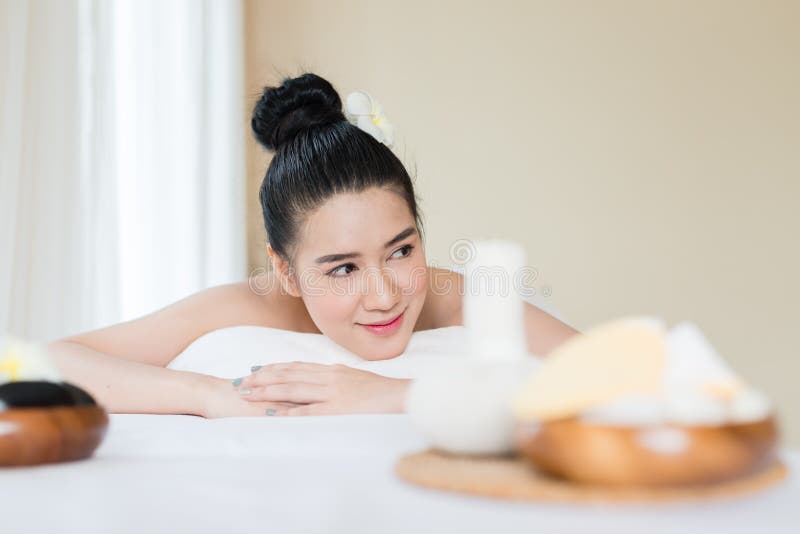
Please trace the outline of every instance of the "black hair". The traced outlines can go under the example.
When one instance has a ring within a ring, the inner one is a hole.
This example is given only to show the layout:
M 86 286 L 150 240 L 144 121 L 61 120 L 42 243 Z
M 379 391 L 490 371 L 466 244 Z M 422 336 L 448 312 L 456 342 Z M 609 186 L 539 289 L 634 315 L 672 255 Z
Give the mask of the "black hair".
M 422 223 L 411 179 L 403 164 L 390 148 L 348 121 L 343 113 L 340 96 L 327 80 L 313 73 L 305 73 L 297 77 L 284 79 L 279 87 L 265 87 L 253 111 L 251 125 L 258 143 L 275 153 L 260 187 L 260 197 L 265 227 L 270 245 L 275 252 L 291 262 L 293 250 L 299 227 L 307 215 L 337 193 L 362 191 L 372 187 L 384 188 L 401 196 L 407 203 L 421 237 Z

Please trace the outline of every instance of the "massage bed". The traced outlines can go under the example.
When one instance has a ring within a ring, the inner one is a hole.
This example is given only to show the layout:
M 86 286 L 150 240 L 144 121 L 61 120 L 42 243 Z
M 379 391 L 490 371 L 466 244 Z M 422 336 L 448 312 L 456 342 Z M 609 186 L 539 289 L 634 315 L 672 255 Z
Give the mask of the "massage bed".
M 90 460 L 62 464 L 0 470 L 0 533 L 36 533 L 273 532 L 277 533 L 522 532 L 564 533 L 757 532 L 784 533 L 800 531 L 800 453 L 786 450 L 781 454 L 791 470 L 787 480 L 760 493 L 710 502 L 651 505 L 556 504 L 506 501 L 419 488 L 400 480 L 392 471 L 399 456 L 427 447 L 405 414 L 205 419 L 180 415 L 112 414 L 105 440 Z M 464 327 L 450 327 L 414 333 L 404 355 L 382 362 L 363 362 L 321 335 L 296 333 L 261 327 L 233 327 L 212 332 L 193 342 L 169 367 L 233 378 L 248 373 L 250 365 L 297 360 L 346 364 L 394 377 L 413 378 L 431 366 L 452 363 L 465 353 Z

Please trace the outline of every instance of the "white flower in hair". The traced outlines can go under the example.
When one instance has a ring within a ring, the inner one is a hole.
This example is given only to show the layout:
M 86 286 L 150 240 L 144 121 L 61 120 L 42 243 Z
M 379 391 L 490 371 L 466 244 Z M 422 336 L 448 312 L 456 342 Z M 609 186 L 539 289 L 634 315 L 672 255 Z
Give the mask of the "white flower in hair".
M 349 122 L 357 126 L 364 131 L 370 134 L 376 139 L 390 147 L 392 146 L 394 138 L 394 126 L 388 121 L 383 112 L 382 106 L 367 93 L 363 91 L 357 91 L 349 94 L 346 99 L 345 108 L 345 114 Z

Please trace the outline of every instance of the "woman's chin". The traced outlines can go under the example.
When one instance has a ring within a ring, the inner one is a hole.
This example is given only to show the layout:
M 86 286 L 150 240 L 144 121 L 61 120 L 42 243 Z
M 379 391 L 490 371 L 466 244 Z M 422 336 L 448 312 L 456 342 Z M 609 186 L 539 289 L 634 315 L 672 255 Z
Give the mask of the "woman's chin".
M 402 331 L 393 336 L 384 338 L 376 336 L 372 339 L 368 340 L 360 345 L 357 350 L 349 349 L 363 359 L 369 361 L 378 361 L 392 359 L 402 354 L 408 345 L 409 335 Z

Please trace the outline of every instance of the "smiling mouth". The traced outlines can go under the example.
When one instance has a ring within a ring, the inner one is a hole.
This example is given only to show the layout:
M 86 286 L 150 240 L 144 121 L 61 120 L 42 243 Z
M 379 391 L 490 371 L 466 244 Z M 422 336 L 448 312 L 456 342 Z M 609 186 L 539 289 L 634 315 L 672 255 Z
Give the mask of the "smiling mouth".
M 396 321 L 405 311 L 405 310 L 393 318 L 387 321 L 378 323 L 358 323 L 366 326 L 385 326 L 390 324 Z

